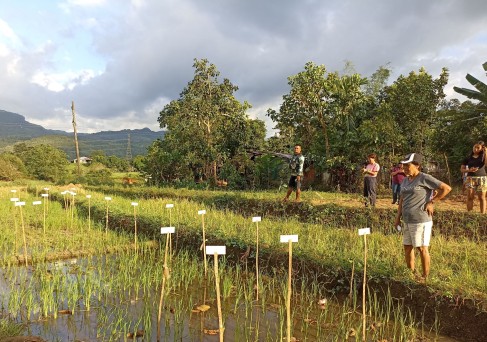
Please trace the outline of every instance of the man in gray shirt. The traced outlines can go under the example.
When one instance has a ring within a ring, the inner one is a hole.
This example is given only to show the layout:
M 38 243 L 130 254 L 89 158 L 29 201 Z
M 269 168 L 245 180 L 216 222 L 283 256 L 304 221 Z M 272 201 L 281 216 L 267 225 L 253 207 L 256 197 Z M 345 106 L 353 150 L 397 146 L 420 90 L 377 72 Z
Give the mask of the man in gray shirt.
M 291 176 L 288 185 L 288 190 L 285 197 L 282 201 L 288 201 L 289 197 L 294 189 L 296 192 L 296 202 L 300 201 L 301 188 L 301 184 L 304 173 L 304 165 L 305 157 L 301 154 L 301 145 L 294 145 L 294 154 L 291 158 L 289 162 L 289 167 L 291 170 Z
M 403 220 L 403 242 L 407 267 L 415 272 L 415 255 L 414 248 L 417 248 L 420 254 L 423 272 L 422 276 L 420 280 L 425 281 L 429 274 L 430 270 L 430 257 L 428 249 L 431 236 L 432 226 L 432 216 L 434 209 L 434 201 L 438 201 L 447 195 L 451 190 L 450 186 L 427 174 L 420 172 L 420 168 L 423 158 L 421 154 L 416 153 L 412 153 L 407 155 L 401 163 L 404 165 L 404 172 L 406 176 L 401 184 L 401 189 L 397 215 L 395 222 L 396 228 L 401 226 L 401 216 Z

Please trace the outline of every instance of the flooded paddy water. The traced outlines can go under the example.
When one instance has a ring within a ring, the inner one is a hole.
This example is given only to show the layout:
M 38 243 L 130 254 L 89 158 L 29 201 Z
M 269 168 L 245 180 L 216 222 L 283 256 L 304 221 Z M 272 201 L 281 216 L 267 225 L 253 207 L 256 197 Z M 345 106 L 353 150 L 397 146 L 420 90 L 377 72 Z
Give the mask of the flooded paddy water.
M 156 249 L 145 249 L 136 254 L 132 251 L 111 255 L 37 264 L 27 268 L 14 266 L 3 268 L 0 274 L 1 316 L 25 325 L 24 333 L 41 337 L 48 341 L 157 341 L 158 310 L 163 272 L 162 256 Z M 259 286 L 259 297 L 257 301 L 255 273 L 234 265 L 228 265 L 222 260 L 220 274 L 224 341 L 281 341 L 286 339 L 286 317 L 285 294 L 287 290 L 285 271 L 275 269 L 273 275 L 262 274 Z M 171 256 L 169 277 L 166 283 L 160 327 L 160 341 L 219 341 L 215 279 L 210 266 L 206 278 L 201 255 L 182 252 Z M 295 279 L 293 283 L 291 307 L 292 317 L 292 334 L 296 341 L 360 341 L 362 334 L 362 322 L 360 302 L 355 294 L 351 301 L 338 301 L 311 279 Z M 414 322 L 410 313 L 392 298 L 382 304 L 372 292 L 368 297 L 367 310 L 367 341 L 433 341 L 450 342 L 455 340 L 440 336 L 436 332 L 421 326 L 421 322 Z

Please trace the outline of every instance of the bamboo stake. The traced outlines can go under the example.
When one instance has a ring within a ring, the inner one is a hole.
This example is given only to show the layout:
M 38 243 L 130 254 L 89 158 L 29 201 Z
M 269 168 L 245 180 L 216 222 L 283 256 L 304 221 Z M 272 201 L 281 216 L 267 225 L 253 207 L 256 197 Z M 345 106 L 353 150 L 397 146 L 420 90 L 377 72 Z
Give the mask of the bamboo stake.
M 222 318 L 221 304 L 220 293 L 220 285 L 218 265 L 218 255 L 216 251 L 215 250 L 214 257 L 214 266 L 215 278 L 216 286 L 217 306 L 218 310 L 219 328 L 219 342 L 223 342 L 224 334 L 224 330 Z
M 292 287 L 291 289 L 292 283 L 292 242 L 290 239 L 288 243 L 289 245 L 289 249 L 288 270 L 288 288 L 286 301 L 287 315 L 287 341 L 290 342 L 291 340 L 291 301 Z
M 256 223 L 256 262 L 255 266 L 256 270 L 256 299 L 258 302 L 259 298 L 259 261 L 258 263 L 259 255 L 259 226 L 260 225 L 257 223 L 261 221 L 261 217 L 254 217 L 253 216 L 252 221 Z
M 134 208 L 134 243 L 135 253 L 137 256 L 137 221 L 136 208 L 138 205 L 138 203 L 134 202 L 131 203 L 131 204 Z
M 286 300 L 287 322 L 287 334 L 286 341 L 289 342 L 291 341 L 291 306 L 292 284 L 292 242 L 298 242 L 298 235 L 280 235 L 280 243 L 288 243 L 289 254 L 288 265 L 288 276 L 287 293 Z
M 16 202 L 15 205 L 19 207 L 20 215 L 22 230 L 23 240 L 24 250 L 24 254 L 25 266 L 28 267 L 27 252 L 27 245 L 26 241 L 25 228 L 24 224 L 22 206 L 25 205 L 25 202 Z
M 86 195 L 86 197 L 88 200 L 88 231 L 92 230 L 91 229 L 91 195 Z
M 205 279 L 207 276 L 207 269 L 206 250 L 206 241 L 205 232 L 204 215 L 206 214 L 206 210 L 200 210 L 199 209 L 198 214 L 202 216 L 202 236 L 203 240 L 202 247 L 204 259 L 204 265 Z
M 363 276 L 362 297 L 362 325 L 363 323 L 362 332 L 362 341 L 365 342 L 366 340 L 366 279 L 367 257 L 367 241 L 366 236 L 371 233 L 370 232 L 370 228 L 361 228 L 363 229 L 359 229 L 359 235 L 363 235 L 364 237 L 364 272 Z
M 169 279 L 170 275 L 169 270 L 167 266 L 168 244 L 169 244 L 170 233 L 166 233 L 166 239 L 164 257 L 163 272 L 163 276 L 161 288 L 160 298 L 158 312 L 157 338 L 157 342 L 161 341 L 160 337 L 161 335 L 160 325 L 162 314 L 162 310 L 164 294 L 165 290 L 166 278 Z M 161 234 L 162 232 L 162 228 L 161 228 Z

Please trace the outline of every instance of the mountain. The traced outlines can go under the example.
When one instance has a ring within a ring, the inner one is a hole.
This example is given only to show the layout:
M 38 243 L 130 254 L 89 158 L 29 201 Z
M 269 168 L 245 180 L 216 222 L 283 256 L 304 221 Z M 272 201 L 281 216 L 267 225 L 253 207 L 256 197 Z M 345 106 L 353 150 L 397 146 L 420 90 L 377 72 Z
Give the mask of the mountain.
M 35 124 L 26 121 L 24 116 L 3 110 L 0 110 L 0 152 L 12 150 L 14 144 L 20 142 L 24 142 L 29 145 L 44 144 L 49 144 L 61 149 L 67 153 L 70 159 L 76 159 L 73 133 L 59 130 L 51 130 Z M 107 156 L 114 155 L 120 157 L 126 157 L 129 151 L 133 157 L 137 155 L 145 155 L 150 144 L 157 139 L 162 139 L 165 132 L 161 131 L 156 132 L 146 128 L 133 130 L 127 129 L 119 131 L 105 131 L 94 133 L 78 133 L 78 139 L 80 154 L 82 156 L 89 156 L 93 150 L 103 150 Z

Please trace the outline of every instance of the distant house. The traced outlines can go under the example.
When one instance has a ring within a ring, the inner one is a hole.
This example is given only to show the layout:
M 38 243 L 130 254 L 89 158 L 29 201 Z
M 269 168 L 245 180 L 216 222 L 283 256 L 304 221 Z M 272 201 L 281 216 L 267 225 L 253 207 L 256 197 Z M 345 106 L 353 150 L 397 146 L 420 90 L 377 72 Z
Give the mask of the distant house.
M 92 159 L 88 157 L 81 157 L 79 158 L 80 160 L 80 164 L 90 164 L 92 161 Z M 71 161 L 73 162 L 71 163 L 77 163 L 77 159 L 75 159 Z

